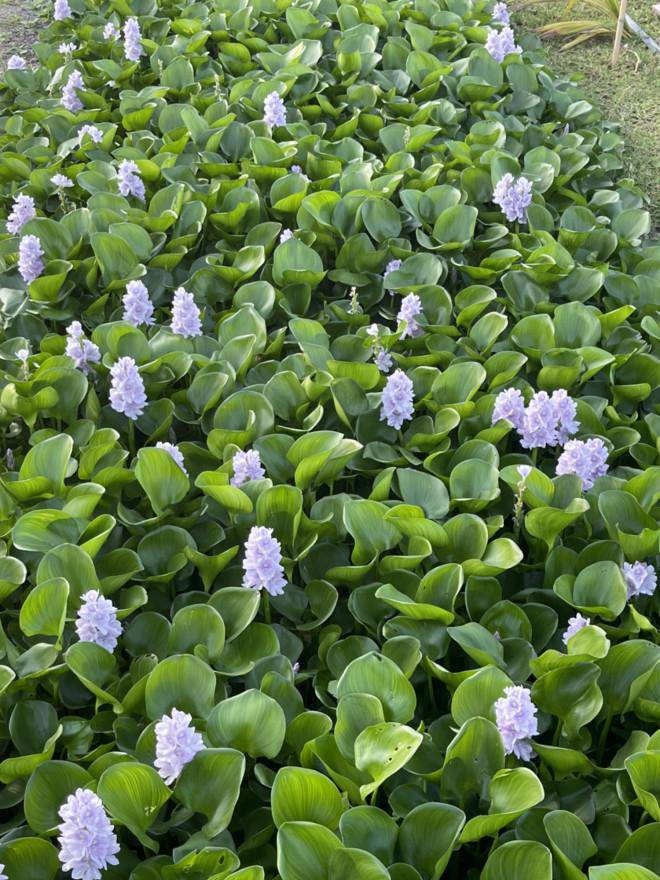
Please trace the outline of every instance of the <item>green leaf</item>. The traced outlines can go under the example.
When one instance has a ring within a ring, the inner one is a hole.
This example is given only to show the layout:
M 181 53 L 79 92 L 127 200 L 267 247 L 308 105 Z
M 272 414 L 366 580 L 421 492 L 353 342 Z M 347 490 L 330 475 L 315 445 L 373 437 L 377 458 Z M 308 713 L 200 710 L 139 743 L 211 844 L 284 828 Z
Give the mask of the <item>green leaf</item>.
M 156 771 L 147 765 L 130 762 L 114 764 L 106 769 L 98 781 L 97 792 L 110 816 L 126 826 L 147 849 L 158 852 L 158 844 L 145 833 L 156 820 L 160 808 L 167 802 L 171 793 Z
M 341 795 L 330 779 L 315 770 L 301 767 L 283 767 L 277 772 L 271 792 L 271 808 L 275 824 L 278 828 L 288 821 L 307 821 L 322 825 L 332 830 L 336 829 L 344 810 L 344 806 Z
M 283 710 L 275 700 L 258 690 L 251 689 L 224 700 L 215 707 L 208 718 L 207 729 L 208 736 L 214 745 L 234 748 L 254 758 L 264 756 L 272 759 L 278 754 L 283 745 L 286 729 L 286 720 Z
M 205 749 L 196 754 L 192 760 L 184 768 L 174 790 L 174 797 L 186 807 L 194 812 L 202 813 L 208 820 L 202 832 L 210 839 L 221 833 L 228 827 L 241 791 L 241 784 L 245 770 L 245 758 L 241 753 L 233 749 Z

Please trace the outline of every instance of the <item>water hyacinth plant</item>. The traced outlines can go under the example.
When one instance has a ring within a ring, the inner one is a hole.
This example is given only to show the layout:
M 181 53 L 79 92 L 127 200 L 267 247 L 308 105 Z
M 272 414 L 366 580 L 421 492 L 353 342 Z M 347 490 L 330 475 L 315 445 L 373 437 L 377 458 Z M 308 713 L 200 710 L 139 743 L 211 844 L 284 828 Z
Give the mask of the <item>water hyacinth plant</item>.
M 658 325 L 660 257 L 641 192 L 621 174 L 621 139 L 575 85 L 552 76 L 536 38 L 514 30 L 506 4 L 468 0 L 190 4 L 181 0 L 99 3 L 57 1 L 30 64 L 11 63 L 1 76 L 0 372 L 0 879 L 63 880 L 658 880 L 660 679 Z

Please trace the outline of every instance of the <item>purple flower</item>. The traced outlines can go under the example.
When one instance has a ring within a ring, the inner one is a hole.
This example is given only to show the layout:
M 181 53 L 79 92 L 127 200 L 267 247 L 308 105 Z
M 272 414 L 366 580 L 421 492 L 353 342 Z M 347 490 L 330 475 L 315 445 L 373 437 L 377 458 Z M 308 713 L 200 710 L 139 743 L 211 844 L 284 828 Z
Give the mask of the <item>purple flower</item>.
M 393 364 L 393 359 L 390 353 L 384 349 L 380 349 L 374 356 L 374 363 L 382 373 L 388 373 Z
M 51 182 L 57 187 L 61 189 L 70 188 L 74 186 L 74 182 L 64 174 L 58 173 L 51 177 Z
M 571 440 L 567 442 L 557 462 L 556 469 L 556 475 L 571 474 L 577 474 L 582 480 L 583 490 L 591 489 L 596 479 L 606 474 L 608 469 L 607 465 L 608 449 L 600 438 L 593 438 L 585 441 Z
M 93 642 L 112 653 L 116 647 L 118 639 L 122 632 L 122 627 L 117 618 L 117 609 L 111 601 L 105 598 L 96 590 L 91 590 L 82 595 L 82 605 L 78 611 L 76 623 L 76 632 L 81 642 Z
M 20 349 L 16 352 L 16 356 L 25 366 L 30 356 L 30 352 L 29 348 Z
M 422 313 L 422 306 L 420 297 L 413 293 L 409 293 L 402 301 L 397 317 L 398 322 L 405 322 L 405 326 L 401 334 L 402 339 L 408 336 L 413 337 L 421 335 L 424 332 L 415 319 Z
M 8 218 L 6 226 L 8 232 L 12 234 L 17 234 L 27 222 L 36 217 L 36 209 L 34 200 L 31 196 L 20 194 L 15 197 L 13 206 Z
M 570 397 L 564 389 L 558 389 L 553 392 L 551 399 L 555 412 L 557 424 L 557 442 L 562 445 L 566 443 L 570 436 L 577 432 L 580 423 L 575 418 L 577 409 L 575 401 Z
M 136 327 L 143 323 L 149 325 L 154 323 L 153 315 L 154 311 L 154 306 L 149 297 L 147 287 L 140 281 L 129 281 L 126 286 L 126 292 L 123 297 L 122 302 L 124 310 L 122 319 Z
M 389 426 L 398 430 L 402 427 L 403 422 L 412 418 L 414 410 L 413 405 L 414 395 L 412 382 L 402 370 L 398 369 L 388 377 L 387 383 L 382 393 L 382 403 L 380 415 L 381 421 L 386 421 Z
M 522 54 L 522 49 L 516 45 L 513 30 L 507 25 L 500 30 L 489 28 L 485 48 L 496 61 L 501 62 L 511 53 Z
M 136 163 L 132 160 L 124 159 L 119 165 L 117 175 L 119 190 L 122 196 L 127 197 L 131 194 L 141 201 L 145 201 L 145 187 L 139 173 L 139 169 Z
M 133 358 L 126 356 L 118 359 L 111 369 L 111 386 L 109 394 L 111 406 L 117 413 L 124 414 L 131 420 L 137 419 L 142 413 L 147 402 L 147 398 L 143 381 L 139 373 L 136 363 Z
M 110 21 L 105 24 L 103 31 L 103 35 L 104 39 L 109 40 L 115 40 L 119 38 L 120 32 L 116 25 L 111 21 Z
M 384 280 L 391 273 L 398 270 L 402 266 L 402 261 L 399 259 L 395 259 L 387 263 L 383 276 Z
M 584 627 L 590 625 L 590 618 L 585 618 L 579 613 L 574 617 L 568 619 L 568 626 L 563 635 L 562 638 L 564 645 L 568 645 L 569 639 Z
M 499 393 L 496 398 L 490 424 L 495 425 L 500 419 L 505 419 L 512 423 L 515 429 L 520 431 L 522 427 L 525 415 L 525 407 L 523 398 L 520 390 L 513 388 L 507 388 Z
M 61 102 L 64 108 L 74 113 L 82 109 L 83 105 L 77 93 L 78 90 L 85 90 L 84 81 L 82 75 L 79 71 L 75 70 L 69 75 L 66 83 L 63 88 Z
M 26 235 L 20 240 L 19 247 L 19 256 L 18 265 L 19 271 L 25 283 L 29 284 L 41 276 L 44 270 L 43 255 L 43 250 L 39 238 L 34 235 Z
M 126 20 L 123 30 L 124 38 L 124 53 L 126 59 L 133 62 L 137 62 L 144 53 L 141 44 L 141 34 L 139 24 L 136 18 L 132 17 Z
M 377 338 L 379 335 L 379 329 L 377 324 L 373 323 L 367 327 L 366 331 L 367 335 L 373 338 Z
M 542 448 L 549 445 L 557 445 L 557 417 L 555 407 L 549 395 L 543 390 L 534 395 L 524 413 L 524 417 L 519 431 L 521 438 L 521 444 L 525 449 Z
M 281 562 L 281 547 L 279 541 L 273 537 L 273 529 L 255 525 L 251 529 L 245 545 L 245 554 L 243 564 L 244 573 L 243 582 L 244 587 L 260 590 L 265 589 L 271 596 L 281 595 L 287 582 L 284 576 L 284 571 Z
M 8 59 L 7 66 L 7 70 L 27 70 L 27 63 L 21 56 L 14 54 Z
M 290 171 L 291 173 L 298 174 L 305 182 L 309 182 L 308 176 L 304 172 L 300 165 L 295 164 L 291 166 Z
M 657 586 L 657 575 L 652 565 L 644 563 L 639 560 L 631 564 L 627 562 L 623 564 L 622 571 L 627 588 L 627 594 L 628 600 L 639 595 L 653 595 Z
M 175 291 L 173 298 L 171 326 L 172 332 L 188 338 L 190 338 L 202 335 L 200 310 L 196 304 L 193 295 L 185 290 L 182 286 Z
M 67 356 L 73 359 L 76 367 L 84 373 L 89 372 L 89 363 L 99 363 L 101 356 L 98 346 L 86 338 L 81 323 L 77 321 L 73 321 L 66 329 L 67 339 L 65 352 Z
M 279 244 L 283 244 L 293 238 L 293 231 L 288 228 L 284 228 L 281 233 L 279 239 Z
M 518 465 L 517 470 L 522 483 L 528 478 L 531 473 L 533 469 L 531 466 L 522 464 L 523 465 Z
M 67 56 L 72 54 L 76 49 L 77 47 L 75 43 L 71 42 L 72 43 L 61 43 L 58 47 L 58 52 L 63 55 Z
M 531 758 L 532 748 L 526 740 L 538 734 L 538 727 L 536 715 L 537 710 L 531 698 L 530 690 L 521 686 L 512 686 L 504 688 L 504 696 L 498 699 L 495 703 L 496 724 L 502 738 L 506 754 L 513 754 L 520 759 L 527 761 Z
M 94 125 L 85 124 L 78 130 L 78 140 L 81 144 L 85 135 L 89 136 L 93 143 L 97 144 L 101 142 L 103 138 L 103 132 Z
M 492 21 L 507 25 L 510 23 L 510 17 L 507 5 L 505 2 L 497 2 L 494 6 L 492 12 Z
M 72 13 L 69 5 L 68 0 L 55 0 L 54 5 L 53 17 L 55 21 L 61 21 L 71 17 Z
M 168 453 L 174 461 L 176 463 L 186 476 L 189 476 L 185 466 L 183 454 L 181 452 L 178 446 L 169 442 L 156 442 L 156 448 L 161 449 Z
M 192 725 L 191 715 L 173 707 L 169 716 L 165 714 L 155 726 L 156 744 L 156 753 L 155 766 L 167 785 L 171 785 L 178 777 L 184 768 L 204 746 L 202 736 Z
M 492 201 L 499 206 L 509 222 L 517 221 L 526 223 L 526 210 L 532 200 L 532 183 L 526 178 L 521 176 L 515 179 L 511 173 L 506 173 L 498 182 L 494 188 Z
M 0 864 L 0 880 L 8 880 L 7 876 L 4 872 L 4 864 Z
M 60 833 L 58 840 L 60 847 L 59 858 L 64 872 L 71 872 L 73 880 L 100 880 L 103 870 L 109 866 L 119 864 L 116 855 L 120 847 L 111 822 L 104 809 L 101 799 L 93 792 L 87 789 L 78 788 L 59 809 L 59 816 L 64 821 L 58 826 Z
M 259 452 L 256 450 L 249 450 L 244 452 L 240 451 L 234 454 L 232 461 L 232 465 L 234 474 L 230 482 L 233 487 L 240 487 L 245 483 L 252 480 L 264 478 L 266 476 L 265 471 L 261 463 Z
M 266 96 L 264 103 L 264 110 L 263 121 L 271 127 L 281 126 L 286 124 L 286 108 L 277 91 L 273 91 Z

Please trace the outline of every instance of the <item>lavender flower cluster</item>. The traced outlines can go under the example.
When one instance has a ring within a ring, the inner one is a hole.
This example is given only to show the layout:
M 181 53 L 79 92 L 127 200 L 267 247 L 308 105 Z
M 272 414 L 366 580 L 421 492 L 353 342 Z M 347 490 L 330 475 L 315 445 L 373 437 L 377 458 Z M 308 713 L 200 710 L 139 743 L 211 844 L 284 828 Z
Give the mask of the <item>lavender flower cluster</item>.
M 494 407 L 491 421 L 494 426 L 501 418 L 511 422 L 519 435 L 521 444 L 526 449 L 542 448 L 564 443 L 579 429 L 579 423 L 576 419 L 577 408 L 575 402 L 564 389 L 556 389 L 550 397 L 545 391 L 536 392 L 526 408 L 521 392 L 514 388 L 508 388 L 498 394 Z
M 73 359 L 76 367 L 84 373 L 88 373 L 90 363 L 98 363 L 101 359 L 101 354 L 97 345 L 86 338 L 81 323 L 77 321 L 73 321 L 66 329 L 67 338 L 65 352 L 67 356 Z
M 279 95 L 276 91 L 272 91 L 266 97 L 264 101 L 264 110 L 263 121 L 272 128 L 286 124 L 286 109 L 284 103 Z
M 532 737 L 538 734 L 537 710 L 531 698 L 531 693 L 528 689 L 521 686 L 512 686 L 504 688 L 504 695 L 496 701 L 494 706 L 497 726 L 501 736 L 506 754 L 513 754 L 520 759 L 527 761 L 532 757 L 532 748 L 528 741 Z
M 167 785 L 172 785 L 179 776 L 184 768 L 195 756 L 198 752 L 204 749 L 204 743 L 201 735 L 192 725 L 192 716 L 173 707 L 169 715 L 164 715 L 155 726 L 156 746 L 156 756 L 154 764 L 159 774 L 164 780 Z
M 102 873 L 107 867 L 119 864 L 116 855 L 121 849 L 109 818 L 106 813 L 101 800 L 95 793 L 87 789 L 78 788 L 60 808 L 59 815 L 62 820 L 59 829 L 58 841 L 60 845 L 59 858 L 64 872 L 71 872 L 73 880 L 100 880 Z
M 111 600 L 105 598 L 96 590 L 91 590 L 81 596 L 82 603 L 77 615 L 76 626 L 77 634 L 81 642 L 92 642 L 104 648 L 110 652 L 114 651 L 123 628 L 117 618 L 117 610 Z
M 252 480 L 260 479 L 265 477 L 265 471 L 262 465 L 258 450 L 248 450 L 235 453 L 232 460 L 233 476 L 230 481 L 231 485 L 235 487 L 239 487 Z
M 532 201 L 532 183 L 522 175 L 515 179 L 511 173 L 507 173 L 495 184 L 492 201 L 499 206 L 509 222 L 527 222 L 527 209 Z
M 243 564 L 244 576 L 242 586 L 258 590 L 265 590 L 271 595 L 276 596 L 283 593 L 286 582 L 284 571 L 281 561 L 281 547 L 279 542 L 273 535 L 273 529 L 260 526 L 253 526 L 245 543 L 245 552 Z
M 398 430 L 402 427 L 404 421 L 410 420 L 413 416 L 414 410 L 414 394 L 412 380 L 401 370 L 399 369 L 389 376 L 385 387 L 382 393 L 382 401 L 380 419 L 386 422 L 389 426 Z

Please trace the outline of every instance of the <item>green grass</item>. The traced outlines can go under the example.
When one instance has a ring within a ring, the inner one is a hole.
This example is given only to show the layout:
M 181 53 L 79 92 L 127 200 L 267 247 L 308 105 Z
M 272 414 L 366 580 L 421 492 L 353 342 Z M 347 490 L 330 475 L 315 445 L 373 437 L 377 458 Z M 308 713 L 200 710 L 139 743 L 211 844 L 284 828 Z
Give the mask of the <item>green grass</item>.
M 608 119 L 620 124 L 625 143 L 626 173 L 647 193 L 656 231 L 660 230 L 660 55 L 654 55 L 638 40 L 625 38 L 619 62 L 615 68 L 611 67 L 612 42 L 605 39 L 594 40 L 572 49 L 563 50 L 561 40 L 544 40 L 551 67 L 581 83 L 587 97 L 597 104 Z M 546 2 L 517 11 L 514 16 L 515 29 L 530 29 L 565 18 L 562 2 Z M 660 42 L 660 19 L 651 12 L 652 0 L 629 0 L 628 12 L 656 41 Z M 592 17 L 583 3 L 578 1 L 571 18 Z

